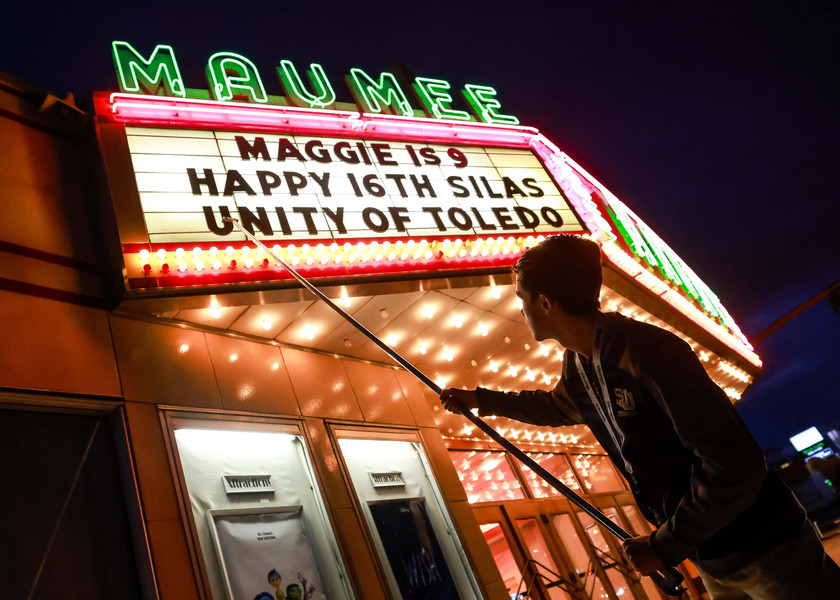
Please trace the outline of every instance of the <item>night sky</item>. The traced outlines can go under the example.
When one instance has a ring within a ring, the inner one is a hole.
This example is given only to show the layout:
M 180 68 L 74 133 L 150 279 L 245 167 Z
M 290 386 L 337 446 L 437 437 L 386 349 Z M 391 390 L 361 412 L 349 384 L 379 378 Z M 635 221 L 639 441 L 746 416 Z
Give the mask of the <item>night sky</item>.
M 18 2 L 4 9 L 4 30 L 0 40 L 0 69 L 60 95 L 70 90 L 82 105 L 91 90 L 117 90 L 110 41 L 123 39 L 148 56 L 158 42 L 173 46 L 187 87 L 207 88 L 204 70 L 208 57 L 218 51 L 240 52 L 256 63 L 269 93 L 283 93 L 273 72 L 280 59 L 291 59 L 301 71 L 311 62 L 322 63 L 341 101 L 351 99 L 342 79 L 352 66 L 375 74 L 398 63 L 415 75 L 446 79 L 456 90 L 466 83 L 488 84 L 497 88 L 504 113 L 516 115 L 524 125 L 535 126 L 625 202 L 665 240 L 717 294 L 748 337 L 758 334 L 776 319 L 840 279 L 838 108 L 840 97 L 840 6 L 835 2 L 720 2 L 600 3 L 458 2 L 386 3 L 182 2 L 80 3 Z M 765 372 L 738 408 L 763 447 L 785 446 L 789 436 L 814 424 L 824 430 L 840 426 L 840 319 L 824 301 L 784 327 L 755 348 L 765 363 Z

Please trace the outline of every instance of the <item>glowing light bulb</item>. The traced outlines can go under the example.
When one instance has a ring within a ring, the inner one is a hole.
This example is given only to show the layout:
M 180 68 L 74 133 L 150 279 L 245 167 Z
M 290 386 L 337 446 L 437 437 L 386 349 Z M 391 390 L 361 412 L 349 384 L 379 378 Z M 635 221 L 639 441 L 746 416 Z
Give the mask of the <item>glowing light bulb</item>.
M 421 343 L 422 344 L 418 344 L 417 348 L 418 352 L 422 355 L 425 355 L 427 352 L 427 347 L 426 345 Z
M 225 255 L 228 257 L 234 256 L 233 255 L 235 251 L 233 247 L 231 246 L 227 246 L 225 250 Z
M 464 321 L 463 317 L 459 315 L 454 315 L 451 321 L 453 325 L 457 328 L 461 328 L 463 325 Z
M 260 322 L 262 327 L 266 330 L 270 330 L 272 326 L 272 320 L 271 318 L 267 316 L 263 316 Z
M 237 361 L 239 357 L 237 353 L 231 353 L 229 356 L 229 360 L 232 362 L 236 362 Z
M 313 340 L 317 332 L 317 328 L 312 325 L 306 325 L 302 331 L 302 335 L 309 340 Z
M 178 260 L 184 259 L 183 258 L 185 254 L 185 250 L 184 249 L 180 247 L 176 249 L 175 255 Z
M 178 353 L 182 355 L 188 352 L 190 348 L 189 344 L 184 343 L 180 345 L 178 349 Z
M 196 260 L 197 259 L 202 255 L 202 249 L 199 247 L 195 247 L 192 251 L 193 256 Z
M 156 254 L 160 261 L 161 260 L 165 260 L 165 259 L 167 255 L 167 251 L 164 249 L 159 249 Z
M 147 262 L 149 258 L 150 254 L 150 252 L 146 249 L 142 249 L 139 253 L 139 259 L 143 262 Z
M 454 359 L 454 354 L 453 350 L 447 347 L 444 347 L 443 353 L 446 360 L 450 362 Z
M 395 334 L 391 334 L 386 338 L 386 342 L 389 346 L 393 347 L 397 345 L 399 340 L 399 339 Z
M 430 305 L 425 305 L 423 309 L 422 310 L 422 314 L 427 318 L 431 320 L 434 316 L 434 307 Z
M 222 315 L 222 311 L 221 307 L 216 306 L 209 308 L 210 315 L 215 319 L 219 319 Z
M 485 324 L 479 323 L 478 328 L 480 334 L 485 337 L 489 335 L 489 330 L 487 326 Z

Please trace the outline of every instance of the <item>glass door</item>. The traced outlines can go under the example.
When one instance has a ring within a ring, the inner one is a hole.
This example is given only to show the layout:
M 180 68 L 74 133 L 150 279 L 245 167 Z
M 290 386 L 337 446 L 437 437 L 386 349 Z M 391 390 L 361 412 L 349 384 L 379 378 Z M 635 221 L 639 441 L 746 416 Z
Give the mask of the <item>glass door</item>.
M 517 528 L 525 543 L 525 547 L 529 553 L 527 560 L 529 571 L 545 588 L 551 600 L 567 600 L 571 598 L 568 591 L 575 589 L 575 581 L 568 578 L 569 574 L 568 569 L 559 569 L 547 546 L 545 538 L 538 522 L 537 518 L 516 519 Z
M 582 541 L 572 515 L 568 513 L 562 513 L 551 516 L 551 521 L 569 556 L 578 579 L 585 592 L 585 597 L 597 600 L 607 600 L 609 596 L 600 578 L 601 574 L 600 565 L 592 555 L 589 546 Z
M 586 598 L 575 571 L 567 554 L 552 535 L 533 502 L 521 502 L 514 504 L 475 507 L 475 513 L 506 587 L 510 598 L 530 598 L 542 600 L 568 600 Z
M 521 566 L 523 562 L 520 552 L 514 553 L 508 540 L 512 535 L 503 524 L 501 518 L 488 522 L 481 521 L 480 527 L 500 573 L 510 599 L 525 598 L 532 598 L 523 586 L 523 580 Z
M 646 598 L 636 593 L 636 588 L 631 583 L 634 572 L 630 572 L 624 564 L 619 547 L 611 547 L 602 526 L 586 513 L 578 512 L 577 516 L 599 561 L 603 567 L 616 596 L 622 598 Z M 601 511 L 612 520 L 618 523 L 616 508 L 606 508 Z

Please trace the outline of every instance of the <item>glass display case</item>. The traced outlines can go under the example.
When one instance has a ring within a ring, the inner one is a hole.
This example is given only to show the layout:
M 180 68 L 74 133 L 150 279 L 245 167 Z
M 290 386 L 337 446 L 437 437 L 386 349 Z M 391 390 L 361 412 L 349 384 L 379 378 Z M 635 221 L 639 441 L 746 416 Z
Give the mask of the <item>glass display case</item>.
M 193 518 L 194 534 L 199 542 L 207 584 L 213 600 L 274 600 L 279 597 L 288 600 L 349 600 L 354 598 L 300 430 L 290 427 L 212 420 L 178 420 L 172 429 L 180 468 Z
M 406 600 L 477 600 L 482 597 L 426 458 L 420 442 L 385 439 L 362 439 L 357 435 L 351 438 L 339 437 L 338 443 L 376 550 L 394 596 Z

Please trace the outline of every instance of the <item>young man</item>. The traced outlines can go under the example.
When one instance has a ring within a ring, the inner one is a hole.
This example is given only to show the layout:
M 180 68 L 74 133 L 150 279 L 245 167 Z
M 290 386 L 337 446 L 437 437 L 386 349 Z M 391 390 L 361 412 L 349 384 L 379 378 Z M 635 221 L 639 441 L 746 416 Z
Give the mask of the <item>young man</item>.
M 600 248 L 592 241 L 562 234 L 526 251 L 514 266 L 516 288 L 529 329 L 537 341 L 553 339 L 566 348 L 561 380 L 553 391 L 496 392 L 480 388 L 476 390 L 445 389 L 440 397 L 445 407 L 454 412 L 477 407 L 481 416 L 499 415 L 543 426 L 588 425 L 630 485 L 642 513 L 657 529 L 651 534 L 625 541 L 623 551 L 635 568 L 646 575 L 689 559 L 694 562 L 713 598 L 809 599 L 840 598 L 840 569 L 827 556 L 803 510 L 788 488 L 766 467 L 762 451 L 721 389 L 710 379 L 690 347 L 678 337 L 660 328 L 598 310 L 602 278 Z

